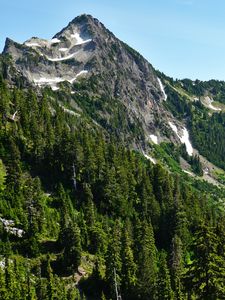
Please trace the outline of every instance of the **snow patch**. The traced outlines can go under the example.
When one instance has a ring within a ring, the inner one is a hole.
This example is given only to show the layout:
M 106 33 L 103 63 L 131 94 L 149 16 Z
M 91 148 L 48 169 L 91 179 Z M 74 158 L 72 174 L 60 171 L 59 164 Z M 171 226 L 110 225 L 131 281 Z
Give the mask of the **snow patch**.
M 165 92 L 164 87 L 160 78 L 157 77 L 158 82 L 162 93 L 163 93 L 164 99 L 165 102 L 167 99 L 167 94 Z
M 71 38 L 75 38 L 76 40 L 76 44 L 74 45 L 79 45 L 87 43 L 91 41 L 92 41 L 92 39 L 88 39 L 86 40 L 82 39 L 80 35 L 78 34 L 80 33 L 73 33 L 75 34 L 71 34 Z
M 146 158 L 152 162 L 153 164 L 157 164 L 156 163 L 155 159 L 154 159 L 150 156 L 144 153 L 143 154 L 145 157 Z
M 89 72 L 86 70 L 82 70 L 73 78 L 72 79 L 68 79 L 60 77 L 50 78 L 42 77 L 38 79 L 33 79 L 34 83 L 40 87 L 47 85 L 49 85 L 52 89 L 54 91 L 58 90 L 57 83 L 64 82 L 62 81 L 67 81 L 72 84 L 77 78 L 78 77 L 82 75 L 86 74 Z
M 63 105 L 59 104 L 59 105 L 63 110 L 64 112 L 74 116 L 80 116 L 80 114 L 73 111 L 64 107 Z
M 40 85 L 49 84 L 49 85 L 57 83 L 64 81 L 66 80 L 64 79 L 59 77 L 51 78 L 42 77 L 38 79 L 34 79 L 34 83 L 37 83 L 35 84 Z
M 213 100 L 209 98 L 209 106 L 207 106 L 213 110 L 220 111 L 221 111 L 221 108 L 213 106 L 213 104 L 212 106 Z
M 86 74 L 89 72 L 87 70 L 83 70 L 79 72 L 75 77 L 70 80 L 67 80 L 72 84 L 77 78 L 78 77 L 82 75 Z
M 168 122 L 169 125 L 172 129 L 177 135 L 179 138 L 177 126 L 170 122 Z
M 62 42 L 58 39 L 56 38 L 54 38 L 51 40 L 40 39 L 36 38 L 32 38 L 32 39 L 26 41 L 24 44 L 29 47 L 48 47 L 48 48 L 52 46 L 50 45 L 56 44 Z
M 191 156 L 192 156 L 193 152 L 193 148 L 189 139 L 189 135 L 188 131 L 184 126 L 183 131 L 183 135 L 180 139 L 183 144 L 185 144 L 187 153 Z
M 69 50 L 69 48 L 59 48 L 58 50 L 62 52 L 65 52 Z
M 79 116 L 81 115 L 73 111 L 66 108 L 62 107 L 64 112 L 65 112 L 71 115 L 75 116 Z
M 213 110 L 217 111 L 221 111 L 221 109 L 214 106 L 210 103 L 208 107 Z
M 49 85 L 53 91 L 55 91 L 59 89 L 56 84 L 62 82 L 66 80 L 63 78 L 55 77 L 57 78 L 50 78 L 42 77 L 38 79 L 35 79 L 33 80 L 36 85 L 40 87 L 42 87 L 46 85 Z
M 30 42 L 25 42 L 25 45 L 29 47 L 40 47 L 42 46 L 37 43 L 33 42 L 34 43 Z
M 50 40 L 50 43 L 53 44 L 60 43 L 61 41 L 57 38 L 52 38 L 54 39 Z
M 156 135 L 152 134 L 151 133 L 150 138 L 154 144 L 158 144 L 158 137 Z
M 194 174 L 189 171 L 182 169 L 183 172 L 189 175 L 193 176 Z
M 206 97 L 205 98 L 205 102 L 207 103 L 202 103 L 206 105 L 206 107 L 207 107 L 215 111 L 221 111 L 221 108 L 218 108 L 214 106 L 213 105 L 212 103 L 214 102 L 213 99 L 212 99 L 208 96 Z
M 73 58 L 77 52 L 75 53 L 73 53 L 67 56 L 59 58 L 51 58 L 47 56 L 46 56 L 49 61 L 53 61 L 54 62 L 67 60 Z
M 183 130 L 182 128 L 183 134 L 181 137 L 178 133 L 178 129 L 177 126 L 170 122 L 168 122 L 168 123 L 172 129 L 176 134 L 180 140 L 181 142 L 181 143 L 185 144 L 186 150 L 189 156 L 192 156 L 193 154 L 193 148 L 189 139 L 189 135 L 188 131 L 184 126 Z
M 51 85 L 51 87 L 53 91 L 59 90 L 59 87 L 53 85 L 52 87 Z

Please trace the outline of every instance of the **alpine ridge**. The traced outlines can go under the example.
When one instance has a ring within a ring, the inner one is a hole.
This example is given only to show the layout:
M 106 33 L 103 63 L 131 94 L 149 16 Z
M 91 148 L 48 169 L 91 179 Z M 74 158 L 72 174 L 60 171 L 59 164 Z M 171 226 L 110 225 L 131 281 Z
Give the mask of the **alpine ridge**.
M 18 81 L 25 86 L 31 85 L 37 89 L 49 88 L 56 94 L 61 95 L 60 105 L 64 108 L 64 112 L 75 114 L 82 112 L 88 115 L 94 122 L 125 143 L 142 152 L 148 158 L 155 162 L 154 157 L 148 156 L 149 145 L 171 142 L 176 145 L 184 145 L 187 153 L 190 157 L 198 156 L 204 168 L 208 170 L 206 179 L 213 174 L 213 167 L 192 144 L 193 136 L 189 130 L 190 124 L 190 105 L 194 102 L 199 102 L 205 105 L 211 100 L 207 108 L 219 113 L 222 109 L 215 107 L 208 91 L 202 91 L 202 98 L 197 98 L 195 93 L 188 94 L 184 89 L 184 85 L 181 81 L 178 88 L 172 79 L 157 71 L 153 67 L 144 57 L 114 36 L 101 22 L 89 15 L 84 14 L 74 19 L 50 40 L 33 37 L 22 44 L 17 43 L 7 38 L 2 56 L 10 57 L 11 67 L 6 71 L 8 80 L 13 84 Z M 176 104 L 186 106 L 183 117 L 177 115 L 172 107 L 175 99 L 184 99 Z M 66 101 L 68 107 L 64 107 Z
M 89 79 L 95 81 L 98 97 L 104 97 L 107 102 L 119 101 L 125 111 L 127 122 L 129 127 L 139 127 L 138 132 L 138 136 L 134 142 L 138 148 L 143 148 L 149 139 L 150 134 L 157 134 L 160 141 L 164 140 L 166 136 L 161 134 L 156 125 L 156 119 L 168 119 L 172 118 L 171 114 L 161 105 L 161 101 L 166 101 L 167 96 L 164 89 L 163 80 L 159 78 L 151 64 L 143 58 L 140 54 L 118 39 L 96 19 L 89 15 L 81 15 L 73 20 L 49 41 L 34 37 L 21 44 L 16 43 L 11 40 L 7 39 L 3 55 L 9 55 L 12 59 L 14 68 L 33 85 L 39 87 L 49 87 L 54 91 L 60 90 L 63 83 L 69 86 L 70 92 L 75 97 L 77 91 L 73 87 L 74 83 L 83 78 Z M 161 126 L 170 130 L 167 122 L 161 122 Z M 96 98 L 96 93 L 91 92 L 91 96 Z M 107 112 L 100 112 L 106 118 Z M 175 134 L 173 138 L 179 142 Z

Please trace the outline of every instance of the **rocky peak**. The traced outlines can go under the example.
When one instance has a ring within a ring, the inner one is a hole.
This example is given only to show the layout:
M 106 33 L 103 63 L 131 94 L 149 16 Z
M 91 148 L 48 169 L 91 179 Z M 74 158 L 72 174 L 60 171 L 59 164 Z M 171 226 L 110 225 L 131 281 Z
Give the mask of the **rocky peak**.
M 15 42 L 11 39 L 7 37 L 5 41 L 5 45 L 3 51 L 3 53 L 7 53 L 9 48 L 14 45 Z
M 22 44 L 16 43 L 9 39 L 7 39 L 5 48 L 3 54 L 7 53 L 11 56 L 15 68 L 32 84 L 42 88 L 48 86 L 55 90 L 60 90 L 62 82 L 66 82 L 70 87 L 71 93 L 75 93 L 73 84 L 82 77 L 89 78 L 93 76 L 98 77 L 97 84 L 98 97 L 102 97 L 109 101 L 113 99 L 122 103 L 127 111 L 127 123 L 132 124 L 137 122 L 141 125 L 146 136 L 155 132 L 155 118 L 161 118 L 164 114 L 165 118 L 168 114 L 161 103 L 166 99 L 163 83 L 157 76 L 155 70 L 149 62 L 137 52 L 114 36 L 101 22 L 89 15 L 81 15 L 72 20 L 69 24 L 49 40 L 33 37 Z M 113 105 L 111 101 L 108 106 Z
M 66 32 L 74 33 L 72 32 L 79 32 L 80 34 L 85 36 L 85 35 L 90 37 L 91 36 L 93 37 L 96 31 L 96 28 L 102 29 L 106 30 L 104 26 L 98 19 L 94 18 L 90 15 L 84 14 L 81 15 L 75 18 L 64 28 L 58 33 L 53 37 L 63 36 Z
M 89 15 L 84 14 L 75 18 L 64 28 L 50 40 L 33 37 L 22 44 L 16 43 L 8 38 L 3 53 L 7 53 L 11 55 L 17 69 L 34 84 L 41 86 L 50 85 L 54 90 L 58 89 L 58 83 L 66 81 L 72 84 L 79 76 L 91 76 L 91 74 L 99 74 L 109 81 L 110 93 L 111 96 L 120 95 L 122 99 L 128 94 L 135 96 L 135 85 L 143 91 L 145 95 L 142 96 L 144 103 L 152 98 L 163 98 L 161 88 L 154 73 L 152 66 L 139 54 L 115 37 L 101 22 Z

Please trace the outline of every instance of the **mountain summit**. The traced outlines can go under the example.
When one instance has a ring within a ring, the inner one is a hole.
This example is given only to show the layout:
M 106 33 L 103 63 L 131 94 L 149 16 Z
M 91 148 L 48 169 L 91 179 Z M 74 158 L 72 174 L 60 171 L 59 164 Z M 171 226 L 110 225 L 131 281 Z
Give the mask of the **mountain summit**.
M 88 72 L 88 62 L 91 58 L 95 45 L 92 39 L 90 30 L 91 26 L 89 24 L 91 20 L 94 21 L 90 16 L 83 15 L 75 19 L 65 28 L 61 32 L 57 34 L 50 40 L 46 40 L 34 37 L 26 41 L 21 45 L 7 39 L 3 53 L 11 55 L 17 69 L 19 69 L 26 78 L 33 84 L 40 86 L 50 86 L 53 90 L 57 90 L 57 83 L 65 81 L 72 83 L 76 80 L 76 77 Z
M 145 102 L 150 98 L 154 98 L 158 92 L 158 99 L 165 97 L 161 91 L 161 87 L 154 74 L 152 66 L 139 54 L 119 40 L 96 19 L 89 15 L 81 15 L 73 20 L 50 40 L 46 40 L 34 37 L 24 42 L 22 45 L 7 39 L 3 54 L 10 54 L 16 66 L 31 83 L 41 86 L 51 86 L 54 91 L 58 89 L 57 83 L 66 81 L 72 84 L 80 74 L 86 74 L 87 77 L 93 74 L 102 74 L 111 73 L 111 93 L 116 94 L 130 94 L 135 96 L 137 87 L 141 87 L 141 89 L 145 94 Z M 126 78 L 126 88 L 116 83 Z M 134 89 L 134 85 L 138 86 Z
M 176 81 L 155 70 L 151 64 L 136 51 L 120 40 L 100 22 L 91 16 L 85 14 L 75 18 L 64 28 L 49 40 L 33 37 L 21 44 L 7 38 L 2 57 L 9 58 L 10 68 L 8 62 L 5 70 L 6 76 L 11 85 L 20 83 L 37 89 L 38 93 L 47 90 L 51 97 L 61 105 L 66 113 L 88 117 L 94 124 L 100 126 L 109 134 L 114 136 L 125 144 L 144 153 L 146 157 L 155 163 L 155 159 L 146 154 L 152 146 L 164 142 L 183 148 L 186 154 L 185 159 L 195 164 L 202 144 L 193 129 L 192 119 L 204 113 L 204 109 L 208 109 L 212 112 L 218 114 L 222 108 L 214 106 L 213 101 L 211 84 L 205 85 L 206 89 L 202 87 L 201 82 L 194 82 L 186 80 Z M 214 174 L 214 167 L 205 158 L 200 156 L 200 160 L 207 173 Z M 183 163 L 185 168 L 190 164 Z M 211 159 L 211 153 L 206 158 Z M 194 140 L 195 147 L 191 146 Z
M 3 54 L 7 54 L 11 56 L 14 68 L 33 85 L 39 87 L 50 87 L 53 91 L 62 90 L 64 85 L 68 86 L 72 94 L 76 94 L 77 90 L 73 85 L 85 78 L 95 84 L 95 90 L 89 89 L 89 96 L 104 98 L 104 106 L 108 106 L 100 112 L 101 118 L 105 119 L 104 123 L 110 123 L 110 117 L 112 117 L 112 110 L 119 109 L 116 113 L 118 118 L 123 120 L 117 122 L 125 123 L 126 128 L 119 133 L 127 138 L 127 134 L 122 131 L 133 131 L 138 136 L 135 143 L 137 146 L 137 139 L 142 140 L 149 139 L 149 135 L 155 132 L 155 119 L 169 114 L 160 103 L 166 100 L 166 94 L 162 82 L 158 77 L 151 64 L 146 60 L 137 52 L 114 36 L 105 26 L 96 19 L 89 15 L 81 15 L 73 20 L 50 40 L 46 40 L 34 37 L 20 44 L 7 39 Z M 169 127 L 166 122 L 166 127 Z

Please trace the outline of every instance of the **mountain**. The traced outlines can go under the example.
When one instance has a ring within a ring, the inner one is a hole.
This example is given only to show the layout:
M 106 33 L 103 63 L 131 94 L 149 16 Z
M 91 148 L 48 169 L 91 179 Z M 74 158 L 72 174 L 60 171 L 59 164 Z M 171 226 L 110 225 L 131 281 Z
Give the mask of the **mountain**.
M 126 141 L 132 129 L 138 131 L 136 135 L 136 144 L 140 148 L 139 144 L 145 142 L 145 139 L 149 140 L 149 135 L 154 134 L 158 131 L 160 139 L 160 133 L 156 126 L 156 119 L 162 119 L 162 116 L 167 119 L 172 118 L 171 114 L 164 109 L 161 103 L 166 100 L 166 96 L 163 85 L 152 66 L 138 53 L 119 40 L 96 19 L 88 15 L 83 15 L 76 18 L 71 22 L 60 32 L 55 35 L 52 40 L 48 41 L 37 38 L 32 38 L 21 45 L 11 40 L 7 39 L 3 54 L 12 57 L 13 66 L 20 73 L 33 85 L 41 87 L 50 87 L 55 91 L 62 89 L 62 84 L 67 85 L 74 98 L 76 98 L 76 94 L 81 92 L 77 89 L 76 83 L 82 79 L 86 79 L 95 87 L 87 90 L 95 108 L 95 113 L 99 115 L 95 117 L 95 121 L 112 126 L 113 118 L 124 119 L 117 122 L 126 123 L 123 129 L 117 134 L 121 135 L 124 133 Z M 168 122 L 161 125 L 169 128 Z M 111 112 L 117 106 L 119 111 Z M 120 125 L 113 130 L 119 130 Z
M 55 98 L 60 98 L 59 102 L 67 113 L 82 113 L 89 116 L 94 122 L 123 142 L 144 153 L 150 160 L 155 161 L 149 154 L 149 144 L 172 143 L 178 146 L 184 144 L 189 158 L 187 163 L 182 161 L 181 167 L 188 172 L 193 168 L 198 169 L 198 159 L 202 165 L 200 169 L 205 170 L 204 175 L 205 179 L 216 184 L 218 178 L 215 165 L 222 167 L 221 159 L 216 158 L 212 159 L 212 148 L 209 154 L 202 146 L 199 139 L 192 129 L 192 120 L 194 115 L 199 115 L 199 103 L 214 113 L 219 113 L 222 108 L 213 106 L 212 93 L 213 86 L 212 82 L 201 88 L 202 82 L 175 81 L 154 69 L 150 63 L 134 50 L 117 38 L 96 19 L 89 15 L 81 15 L 73 20 L 49 41 L 33 37 L 21 45 L 7 38 L 2 57 L 10 57 L 11 68 L 6 71 L 8 80 L 27 86 L 31 85 L 38 89 L 50 88 Z M 223 92 L 224 84 L 213 90 L 219 91 L 214 95 L 221 102 L 219 93 Z
M 7 38 L 4 50 L 0 58 L 0 299 L 116 299 L 121 295 L 123 299 L 223 299 L 225 288 L 224 239 L 225 217 L 224 201 L 225 197 L 225 131 L 225 85 L 224 81 L 175 80 L 158 71 L 140 54 L 118 39 L 96 19 L 89 15 L 81 15 L 73 20 L 49 41 L 34 37 L 20 44 Z

